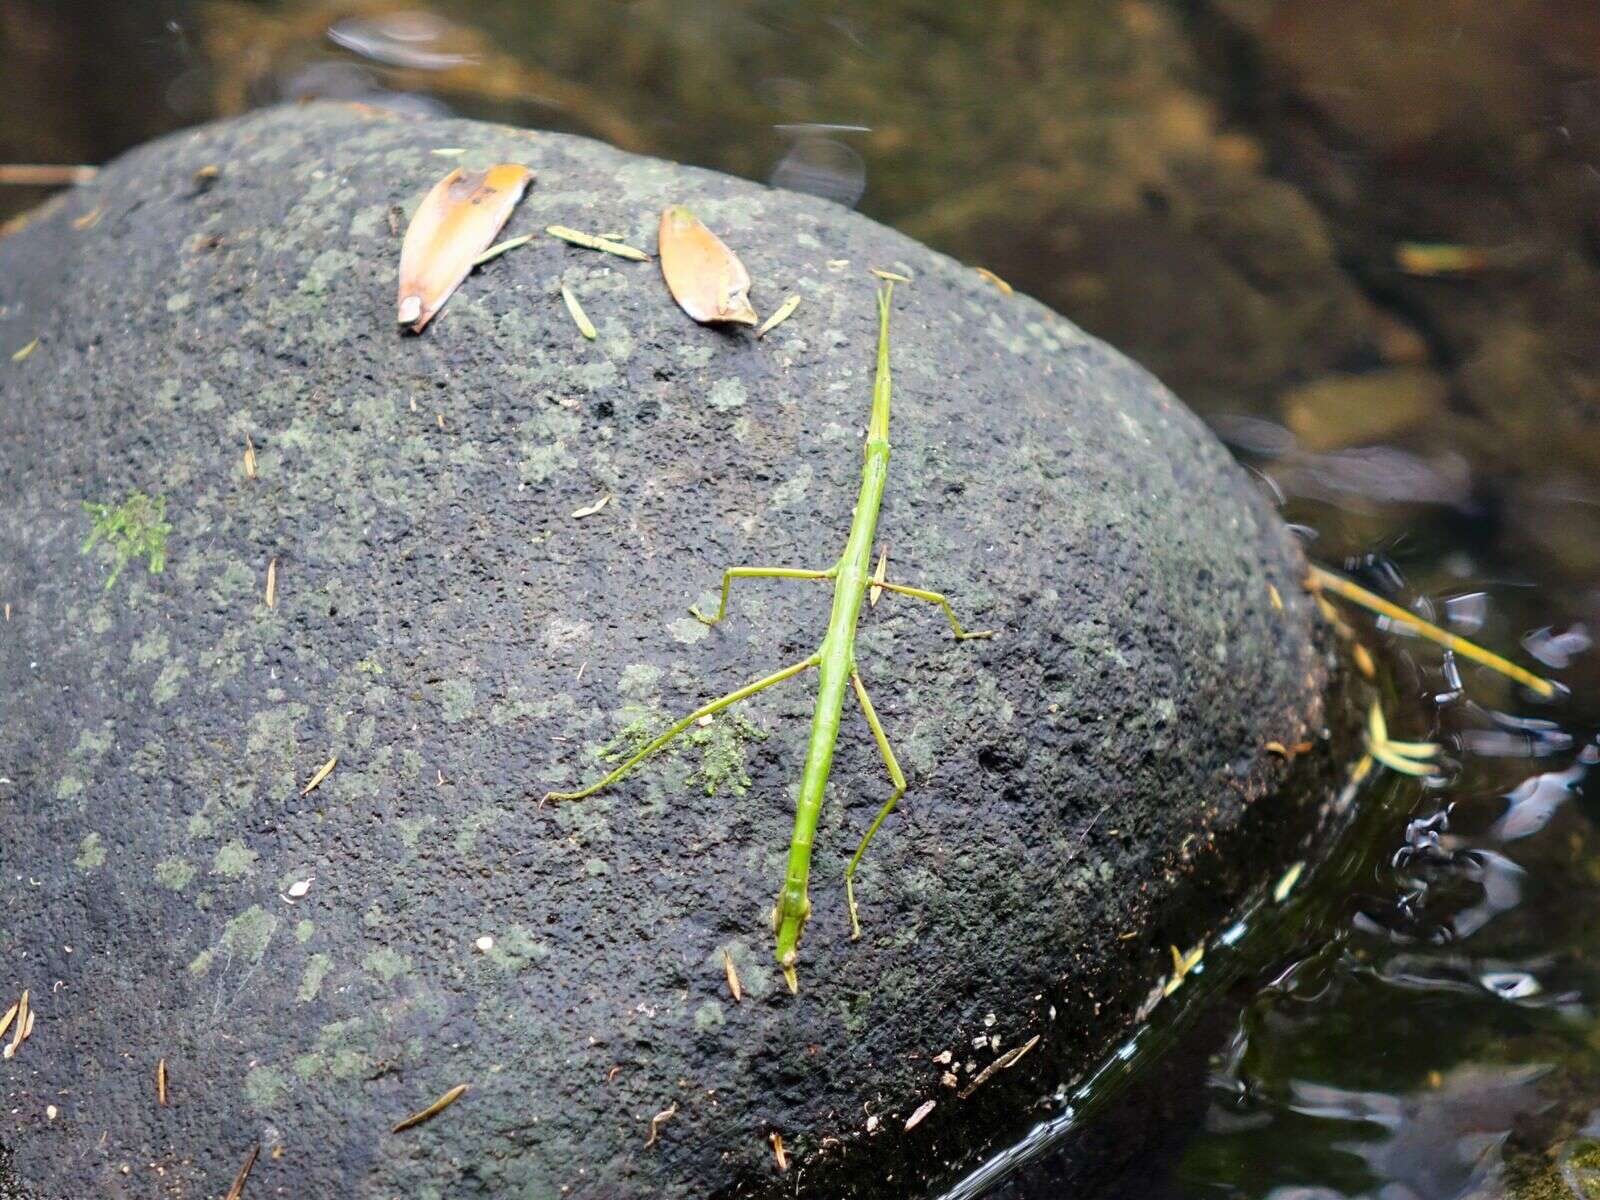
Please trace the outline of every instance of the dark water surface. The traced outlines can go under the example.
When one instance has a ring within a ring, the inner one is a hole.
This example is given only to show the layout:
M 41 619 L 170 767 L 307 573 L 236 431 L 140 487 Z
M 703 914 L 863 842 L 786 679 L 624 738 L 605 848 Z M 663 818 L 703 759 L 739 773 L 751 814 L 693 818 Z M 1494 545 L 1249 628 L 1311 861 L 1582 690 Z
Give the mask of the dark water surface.
M 1033 1144 L 955 1193 L 1064 1198 L 1092 1156 L 1131 1158 L 1115 1196 L 1302 1200 L 1600 1196 L 1600 931 L 1599 660 L 1589 639 L 1600 626 L 1600 5 L 1591 0 L 1114 0 L 954 3 L 497 0 L 397 4 L 0 1 L 0 162 L 97 162 L 155 133 L 265 103 L 321 95 L 574 131 L 852 204 L 1032 293 L 1157 371 L 1262 477 L 1322 562 L 1564 682 L 1570 694 L 1544 704 L 1489 674 L 1353 616 L 1383 656 L 1396 711 L 1415 714 L 1395 736 L 1441 742 L 1449 769 L 1437 784 L 1377 771 L 1352 791 L 1346 831 L 1280 900 L 1265 896 L 1236 929 L 1221 932 L 1176 994 L 1095 1081 L 1067 1081 Z M 45 192 L 2 188 L 0 218 L 38 201 Z

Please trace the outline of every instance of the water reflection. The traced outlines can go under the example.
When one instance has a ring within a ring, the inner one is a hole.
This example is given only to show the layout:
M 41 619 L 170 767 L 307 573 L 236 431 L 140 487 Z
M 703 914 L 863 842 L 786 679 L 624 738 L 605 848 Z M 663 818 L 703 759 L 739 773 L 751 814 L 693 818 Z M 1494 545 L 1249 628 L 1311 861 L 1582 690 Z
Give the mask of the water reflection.
M 352 17 L 336 21 L 327 30 L 327 38 L 336 45 L 379 63 L 428 71 L 441 71 L 463 66 L 477 61 L 476 56 L 442 48 L 452 27 L 437 15 L 422 11 L 407 11 L 363 17 Z
M 798 125 L 781 125 L 774 128 L 793 139 L 792 144 L 772 170 L 768 180 L 773 186 L 820 196 L 852 209 L 858 203 L 866 188 L 866 167 L 864 159 L 855 149 L 835 136 L 826 136 L 822 130 L 868 133 L 866 127 Z

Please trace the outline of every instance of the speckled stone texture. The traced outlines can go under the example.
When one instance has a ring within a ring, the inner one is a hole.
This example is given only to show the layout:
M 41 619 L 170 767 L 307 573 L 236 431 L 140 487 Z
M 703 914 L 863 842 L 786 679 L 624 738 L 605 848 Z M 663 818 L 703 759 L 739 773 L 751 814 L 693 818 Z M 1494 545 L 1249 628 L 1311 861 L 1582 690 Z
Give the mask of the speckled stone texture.
M 220 1195 L 252 1143 L 264 1145 L 246 1196 L 509 1197 L 904 1196 L 935 1185 L 1026 1128 L 1043 1097 L 1113 1044 L 1175 942 L 1187 944 L 1310 827 L 1334 750 L 1326 740 L 1289 769 L 1261 745 L 1320 737 L 1331 670 L 1291 536 L 1200 423 L 1146 373 L 1055 314 L 876 224 L 823 202 L 561 136 L 326 105 L 272 111 L 175 136 L 128 154 L 0 247 L 0 771 L 0 1001 L 33 989 L 35 1036 L 0 1067 L 0 1136 L 18 1183 L 43 1197 Z M 825 626 L 826 589 L 803 581 L 743 582 L 718 629 L 691 620 L 729 564 L 827 565 L 842 547 L 856 488 L 876 340 L 872 265 L 915 276 L 895 294 L 893 456 L 881 527 L 893 579 L 940 589 L 995 641 L 955 644 L 937 608 L 889 594 L 863 618 L 859 663 L 912 785 L 859 876 L 864 938 L 849 941 L 841 870 L 889 785 L 864 722 L 848 712 L 821 825 L 797 997 L 772 965 L 767 914 L 782 873 L 812 696 L 804 676 L 765 693 L 615 789 L 580 804 L 539 806 L 543 792 L 596 776 L 602 750 L 630 726 L 679 712 L 810 653 Z M 561 223 L 653 246 L 660 207 L 688 202 L 747 262 L 763 316 L 794 292 L 804 303 L 766 339 L 694 326 L 671 302 L 656 269 L 539 238 L 473 274 L 420 339 L 393 325 L 398 229 L 440 174 L 503 160 L 526 162 L 538 176 L 505 236 Z M 113 587 L 82 502 L 116 503 L 135 490 L 166 496 L 167 569 L 130 563 Z M 1034 1052 L 963 1101 L 941 1081 L 945 1049 L 960 1080 L 1037 1033 Z M 392 1123 L 461 1081 L 472 1091 L 432 1123 L 395 1136 Z M 601 334 L 582 340 L 558 295 L 575 290 Z M 154 1068 L 166 1058 L 173 1105 L 155 1104 Z M 339 766 L 309 795 L 301 788 L 332 755 Z M 768 1136 L 777 1131 L 791 1162 L 780 1178 Z M 730 997 L 723 956 L 736 963 L 745 997 Z M 908 1135 L 904 1119 L 929 1098 L 938 1106 Z M 240 468 L 246 437 L 256 446 L 258 479 Z

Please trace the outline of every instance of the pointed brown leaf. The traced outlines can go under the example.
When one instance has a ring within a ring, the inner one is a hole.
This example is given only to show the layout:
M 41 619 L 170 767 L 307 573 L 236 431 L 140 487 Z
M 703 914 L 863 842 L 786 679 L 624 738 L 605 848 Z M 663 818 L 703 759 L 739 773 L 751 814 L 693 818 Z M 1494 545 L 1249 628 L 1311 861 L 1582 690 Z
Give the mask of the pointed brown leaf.
M 663 210 L 659 231 L 659 255 L 664 277 L 675 300 L 691 318 L 701 323 L 728 322 L 755 325 L 758 319 L 747 297 L 751 279 L 740 259 L 684 206 L 671 206 Z
M 499 164 L 484 171 L 466 174 L 458 167 L 438 182 L 419 206 L 407 230 L 401 250 L 397 312 L 398 323 L 421 333 L 498 234 L 533 177 L 528 168 L 515 164 Z

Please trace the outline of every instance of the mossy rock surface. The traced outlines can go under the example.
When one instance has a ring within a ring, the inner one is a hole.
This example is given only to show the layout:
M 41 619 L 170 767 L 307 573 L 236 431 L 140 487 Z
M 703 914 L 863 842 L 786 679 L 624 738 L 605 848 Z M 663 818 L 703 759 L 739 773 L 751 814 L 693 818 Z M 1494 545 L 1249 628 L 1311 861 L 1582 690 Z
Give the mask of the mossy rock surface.
M 0 999 L 32 989 L 35 1036 L 0 1067 L 0 1137 L 18 1184 L 43 1196 L 220 1194 L 252 1143 L 264 1146 L 248 1195 L 516 1196 L 903 1195 L 951 1177 L 1040 1115 L 1039 1101 L 1114 1043 L 1169 954 L 1271 870 L 1314 819 L 1334 752 L 1322 735 L 1331 670 L 1293 537 L 1202 425 L 1148 374 L 1060 317 L 891 231 L 827 203 L 561 136 L 325 105 L 272 111 L 174 136 L 126 155 L 0 246 L 0 744 Z M 805 581 L 739 584 L 727 622 L 708 630 L 687 615 L 732 563 L 826 566 L 842 547 L 856 490 L 876 339 L 871 266 L 913 275 L 895 294 L 893 456 L 880 530 L 893 579 L 938 589 L 994 641 L 955 643 L 937 609 L 891 593 L 863 617 L 859 664 L 912 784 L 859 876 L 864 938 L 849 941 L 841 871 L 889 785 L 863 721 L 848 713 L 820 826 L 798 997 L 774 970 L 766 917 L 783 870 L 812 697 L 804 677 L 760 695 L 729 725 L 585 803 L 540 806 L 543 792 L 593 777 L 633 723 L 677 713 L 810 653 L 824 630 L 827 592 Z M 671 302 L 656 270 L 538 237 L 471 276 L 422 338 L 395 330 L 396 228 L 441 173 L 505 160 L 526 162 L 538 176 L 505 235 L 564 223 L 653 247 L 662 205 L 685 201 L 744 256 L 763 315 L 793 292 L 802 306 L 765 339 L 695 326 Z M 118 576 L 85 508 L 138 494 L 165 498 L 165 570 L 135 556 Z M 969 1073 L 1038 1034 L 1035 1050 L 964 1101 L 940 1077 Z M 395 1136 L 391 1124 L 463 1081 L 469 1094 L 433 1122 Z M 600 337 L 580 338 L 558 295 L 565 283 L 582 299 Z M 1319 740 L 1291 769 L 1262 746 Z M 172 1106 L 155 1104 L 155 1064 L 166 1059 Z M 790 1173 L 775 1169 L 770 1134 L 785 1138 Z M 723 958 L 736 964 L 745 996 L 730 997 Z

